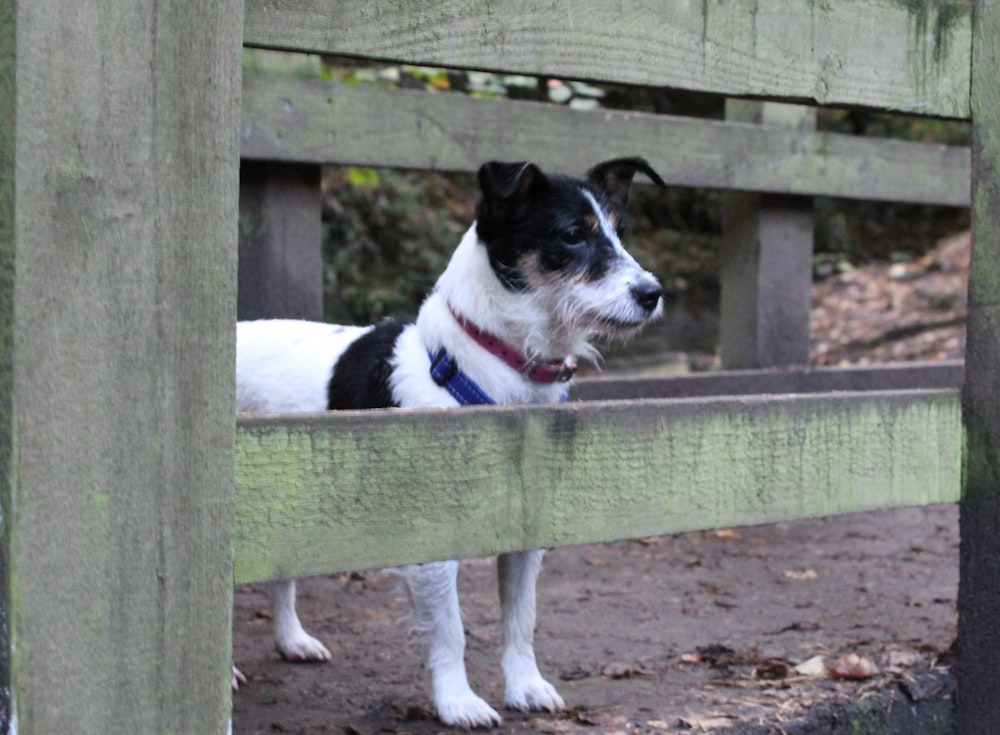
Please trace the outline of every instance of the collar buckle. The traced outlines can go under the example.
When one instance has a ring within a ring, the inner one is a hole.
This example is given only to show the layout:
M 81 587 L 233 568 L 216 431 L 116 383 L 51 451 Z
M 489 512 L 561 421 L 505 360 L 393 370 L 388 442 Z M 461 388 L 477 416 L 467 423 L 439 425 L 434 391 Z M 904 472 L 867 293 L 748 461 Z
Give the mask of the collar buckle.
M 568 358 L 559 365 L 552 363 L 541 363 L 534 359 L 527 359 L 521 372 L 522 376 L 535 382 L 546 383 L 564 383 L 570 381 L 574 376 L 577 370 L 577 364 L 572 358 Z
M 454 378 L 458 371 L 457 362 L 452 358 L 448 354 L 444 348 L 441 348 L 436 355 L 432 356 L 430 372 L 432 378 L 438 386 L 445 387 Z
M 574 376 L 577 370 L 577 365 L 575 361 L 569 358 L 564 361 L 557 371 L 553 380 L 553 382 L 557 382 L 564 383 L 570 381 Z

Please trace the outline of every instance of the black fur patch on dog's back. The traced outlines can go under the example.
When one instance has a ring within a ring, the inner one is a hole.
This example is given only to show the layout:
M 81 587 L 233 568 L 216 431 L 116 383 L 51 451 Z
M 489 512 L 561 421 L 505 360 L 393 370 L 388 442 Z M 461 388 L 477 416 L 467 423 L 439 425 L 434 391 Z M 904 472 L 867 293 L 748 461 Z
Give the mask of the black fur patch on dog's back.
M 335 365 L 328 387 L 328 410 L 364 409 L 393 407 L 397 405 L 393 399 L 389 381 L 392 370 L 390 360 L 397 340 L 404 329 L 413 322 L 406 320 L 387 318 L 378 323 L 374 328 L 352 343 L 341 355 Z

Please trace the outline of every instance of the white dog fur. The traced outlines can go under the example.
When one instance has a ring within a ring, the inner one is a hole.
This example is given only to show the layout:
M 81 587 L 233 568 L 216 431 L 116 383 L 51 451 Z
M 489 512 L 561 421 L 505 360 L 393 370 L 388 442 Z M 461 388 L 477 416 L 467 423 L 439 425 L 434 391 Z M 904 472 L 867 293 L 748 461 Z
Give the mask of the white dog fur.
M 457 315 L 533 359 L 573 364 L 574 357 L 594 358 L 593 337 L 626 338 L 663 311 L 659 283 L 624 250 L 620 238 L 631 179 L 637 170 L 664 185 L 643 159 L 629 158 L 600 163 L 583 179 L 547 175 L 531 164 L 485 164 L 480 171 L 482 194 L 475 224 L 468 230 L 413 324 L 392 321 L 371 327 L 351 327 L 290 320 L 245 321 L 238 325 L 237 410 L 243 412 L 311 412 L 373 405 L 372 392 L 386 395 L 382 403 L 406 408 L 459 406 L 456 398 L 430 375 L 431 358 L 444 348 L 466 376 L 497 404 L 550 403 L 565 400 L 566 382 L 535 382 L 476 342 L 457 319 Z M 443 723 L 469 728 L 498 725 L 501 716 L 469 687 L 464 660 L 465 641 L 456 585 L 457 561 L 408 566 L 400 570 L 413 608 L 415 626 L 426 645 L 434 707 Z M 544 551 L 534 550 L 500 555 L 498 563 L 503 645 L 501 665 L 505 683 L 504 706 L 519 710 L 560 710 L 565 702 L 539 671 L 534 655 L 535 586 Z M 282 579 L 271 586 L 276 646 L 289 660 L 322 661 L 331 658 L 327 648 L 303 629 L 295 610 L 295 581 Z M 348 405 L 331 398 L 335 380 L 346 395 L 367 395 Z M 383 362 L 384 385 L 374 385 L 368 376 L 380 374 L 370 362 Z

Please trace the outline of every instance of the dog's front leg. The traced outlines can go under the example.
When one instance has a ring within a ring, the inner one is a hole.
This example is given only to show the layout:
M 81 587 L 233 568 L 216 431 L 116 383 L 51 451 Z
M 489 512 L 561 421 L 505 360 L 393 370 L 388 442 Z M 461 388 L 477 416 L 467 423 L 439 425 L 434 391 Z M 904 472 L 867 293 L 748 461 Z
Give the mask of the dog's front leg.
M 532 710 L 556 711 L 565 708 L 564 702 L 554 687 L 542 677 L 537 667 L 533 647 L 533 639 L 536 616 L 536 581 L 545 551 L 533 551 L 504 554 L 498 558 L 498 576 L 502 613 L 503 644 L 502 667 L 505 680 L 505 706 L 523 711 Z
M 427 647 L 426 664 L 432 679 L 432 695 L 438 716 L 445 724 L 467 728 L 497 726 L 501 721 L 499 714 L 473 692 L 468 682 L 464 660 L 465 641 L 457 590 L 458 561 L 448 561 L 405 567 L 403 574 L 414 613 L 416 631 Z
M 308 634 L 304 629 L 297 615 L 295 606 L 296 588 L 295 579 L 281 579 L 271 583 L 271 599 L 276 647 L 285 660 L 300 662 L 319 662 L 328 661 L 331 657 L 330 651 L 317 639 Z

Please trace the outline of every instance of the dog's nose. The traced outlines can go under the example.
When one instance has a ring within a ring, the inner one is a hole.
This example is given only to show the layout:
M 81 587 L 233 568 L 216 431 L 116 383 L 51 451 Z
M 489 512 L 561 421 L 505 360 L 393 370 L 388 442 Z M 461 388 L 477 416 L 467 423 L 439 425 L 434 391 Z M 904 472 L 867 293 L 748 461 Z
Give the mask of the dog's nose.
M 636 302 L 648 313 L 653 312 L 656 308 L 662 295 L 662 289 L 659 283 L 652 279 L 647 279 L 631 287 L 632 294 Z

